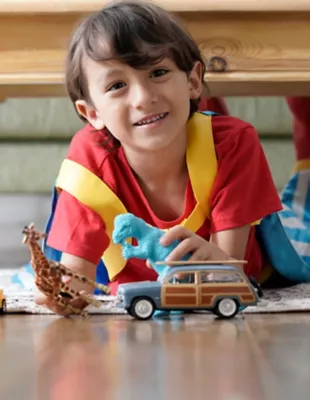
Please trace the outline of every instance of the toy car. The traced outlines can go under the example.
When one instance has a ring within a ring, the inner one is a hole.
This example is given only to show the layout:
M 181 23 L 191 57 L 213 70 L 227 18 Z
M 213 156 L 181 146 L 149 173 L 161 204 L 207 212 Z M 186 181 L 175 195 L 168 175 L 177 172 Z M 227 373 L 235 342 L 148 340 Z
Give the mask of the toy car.
M 4 314 L 6 311 L 6 298 L 4 294 L 2 289 L 0 289 L 0 314 Z
M 231 318 L 246 307 L 252 305 L 256 305 L 262 295 L 261 289 L 254 279 L 249 279 L 242 270 L 232 265 L 227 264 L 205 263 L 190 263 L 182 262 L 182 264 L 177 266 L 173 266 L 165 273 L 159 276 L 157 281 L 151 282 L 151 281 L 121 284 L 118 289 L 117 294 L 118 300 L 128 313 L 128 314 L 137 319 L 144 320 L 151 318 L 156 310 L 164 310 L 168 311 L 177 310 L 203 310 L 210 311 L 220 318 Z

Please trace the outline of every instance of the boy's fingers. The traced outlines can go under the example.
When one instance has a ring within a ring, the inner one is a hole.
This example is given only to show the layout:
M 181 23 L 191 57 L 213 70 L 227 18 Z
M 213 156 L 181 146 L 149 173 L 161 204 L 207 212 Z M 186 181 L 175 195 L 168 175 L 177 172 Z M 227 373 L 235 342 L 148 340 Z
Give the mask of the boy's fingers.
M 67 276 L 63 276 L 62 278 L 62 282 L 66 284 L 70 283 L 71 280 L 72 282 L 72 277 Z
M 197 251 L 193 252 L 191 256 L 188 261 L 204 261 L 208 260 L 209 256 L 209 254 L 207 254 L 206 249 L 198 249 Z
M 65 306 L 57 304 L 55 300 L 56 299 L 51 298 L 50 297 L 45 305 L 46 307 L 56 314 L 62 316 L 68 316 L 71 314 L 72 314 L 70 309 L 69 309 Z
M 165 261 L 178 261 L 182 259 L 185 255 L 193 251 L 195 247 L 195 244 L 192 238 L 187 238 L 180 242 L 177 246 L 169 255 L 166 259 Z
M 46 304 L 48 300 L 46 299 L 48 299 L 46 295 L 41 292 L 37 289 L 36 288 L 34 295 L 34 300 L 37 305 L 44 305 Z
M 58 305 L 53 297 L 51 297 L 47 296 L 38 290 L 37 289 L 34 296 L 34 300 L 37 305 L 46 307 L 56 314 L 63 316 L 69 315 L 70 313 L 66 308 L 65 306 L 59 305 Z
M 78 309 L 82 309 L 81 310 L 88 306 L 89 304 L 88 302 L 80 298 L 75 298 L 75 299 L 70 301 L 69 304 L 73 307 Z M 86 292 L 85 293 L 86 295 Z
M 180 225 L 179 225 L 172 228 L 165 233 L 160 239 L 160 244 L 164 246 L 166 246 L 170 245 L 173 241 L 178 240 L 182 240 L 187 238 L 193 235 L 193 233 L 187 229 Z

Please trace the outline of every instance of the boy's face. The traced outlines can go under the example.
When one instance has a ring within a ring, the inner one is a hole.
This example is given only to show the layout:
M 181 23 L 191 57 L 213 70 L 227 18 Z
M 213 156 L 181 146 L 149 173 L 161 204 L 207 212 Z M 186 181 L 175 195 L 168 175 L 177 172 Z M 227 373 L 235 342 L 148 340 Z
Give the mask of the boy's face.
M 119 140 L 124 148 L 152 151 L 159 150 L 172 144 L 178 137 L 186 132 L 186 125 L 190 109 L 190 99 L 195 99 L 199 97 L 202 91 L 201 74 L 201 67 L 199 63 L 195 65 L 189 76 L 178 68 L 171 59 L 166 58 L 158 63 L 146 69 L 135 69 L 116 60 L 106 61 L 98 63 L 88 59 L 84 65 L 90 98 L 92 99 L 92 106 L 81 100 L 76 102 L 77 109 L 95 128 L 99 130 L 105 127 L 110 131 L 113 136 Z

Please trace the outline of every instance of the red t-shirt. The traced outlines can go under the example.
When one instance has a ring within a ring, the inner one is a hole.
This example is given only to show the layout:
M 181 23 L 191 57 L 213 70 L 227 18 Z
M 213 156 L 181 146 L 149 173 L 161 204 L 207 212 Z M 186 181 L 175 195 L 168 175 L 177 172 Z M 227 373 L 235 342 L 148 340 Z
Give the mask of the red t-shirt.
M 197 233 L 208 240 L 213 232 L 225 230 L 250 224 L 282 208 L 279 197 L 276 191 L 266 159 L 260 144 L 258 136 L 253 127 L 246 122 L 230 116 L 217 116 L 212 118 L 212 125 L 215 148 L 218 160 L 218 171 L 211 194 L 211 215 Z M 98 144 L 105 137 L 101 131 L 94 131 L 88 124 L 74 136 L 68 151 L 68 158 L 77 162 L 89 169 L 104 181 L 118 196 L 128 211 L 143 219 L 149 224 L 165 229 L 174 226 L 190 215 L 195 206 L 195 200 L 190 182 L 187 187 L 184 211 L 177 221 L 162 221 L 153 213 L 143 193 L 140 188 L 121 148 L 110 152 Z M 59 250 L 85 259 L 97 265 L 102 255 L 109 244 L 104 222 L 98 214 L 82 204 L 67 192 L 62 191 L 59 197 L 54 219 L 48 239 L 48 245 Z M 125 267 L 111 284 L 111 292 L 115 293 L 119 283 L 147 280 L 156 280 L 157 276 L 156 272 L 146 267 L 144 259 L 129 259 Z M 245 267 L 245 273 L 257 277 L 263 266 L 262 254 L 255 236 L 255 227 L 252 226 L 247 246 L 245 258 L 248 262 Z

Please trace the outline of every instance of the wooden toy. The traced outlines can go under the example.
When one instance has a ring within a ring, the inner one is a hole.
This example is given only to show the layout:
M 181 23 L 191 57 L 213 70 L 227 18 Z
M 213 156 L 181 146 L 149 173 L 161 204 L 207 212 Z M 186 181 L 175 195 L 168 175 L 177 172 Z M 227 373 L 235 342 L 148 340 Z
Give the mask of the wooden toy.
M 261 289 L 254 279 L 250 280 L 240 268 L 234 264 L 244 262 L 229 260 L 225 261 L 211 262 L 206 261 L 200 262 L 193 262 L 185 261 L 168 263 L 172 266 L 154 282 L 142 282 L 122 284 L 118 287 L 117 295 L 120 305 L 124 307 L 131 316 L 140 320 L 146 320 L 152 317 L 156 310 L 174 311 L 179 310 L 185 311 L 202 310 L 210 311 L 220 318 L 231 318 L 246 307 L 256 305 L 262 294 Z

